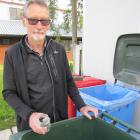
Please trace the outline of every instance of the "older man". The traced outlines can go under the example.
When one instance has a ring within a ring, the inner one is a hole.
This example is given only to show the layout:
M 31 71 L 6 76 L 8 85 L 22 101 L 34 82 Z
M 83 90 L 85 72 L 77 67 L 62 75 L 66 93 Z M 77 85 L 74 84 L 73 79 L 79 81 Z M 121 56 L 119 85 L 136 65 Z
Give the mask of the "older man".
M 43 134 L 47 132 L 47 128 L 39 126 L 39 122 L 40 118 L 48 115 L 52 122 L 63 120 L 68 118 L 67 111 L 67 98 L 68 94 L 71 97 L 79 111 L 90 119 L 92 118 L 88 113 L 89 111 L 94 112 L 96 116 L 98 112 L 96 109 L 86 105 L 85 104 L 79 94 L 78 90 L 75 85 L 69 68 L 64 48 L 58 43 L 51 39 L 46 36 L 46 32 L 48 31 L 50 23 L 48 8 L 47 4 L 42 0 L 34 0 L 27 2 L 24 8 L 24 15 L 22 19 L 23 23 L 27 30 L 27 34 L 18 42 L 7 50 L 5 55 L 4 70 L 4 83 L 3 94 L 4 98 L 8 103 L 15 111 L 17 116 L 17 125 L 18 131 L 25 130 L 31 128 L 35 133 Z

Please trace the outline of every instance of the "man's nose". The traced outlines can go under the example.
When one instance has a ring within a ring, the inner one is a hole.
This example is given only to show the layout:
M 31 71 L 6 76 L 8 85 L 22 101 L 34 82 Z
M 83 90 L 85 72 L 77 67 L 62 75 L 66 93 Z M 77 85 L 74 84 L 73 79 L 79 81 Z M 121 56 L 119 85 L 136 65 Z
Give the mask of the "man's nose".
M 42 25 L 40 21 L 38 21 L 38 23 L 36 25 L 37 28 L 42 28 Z

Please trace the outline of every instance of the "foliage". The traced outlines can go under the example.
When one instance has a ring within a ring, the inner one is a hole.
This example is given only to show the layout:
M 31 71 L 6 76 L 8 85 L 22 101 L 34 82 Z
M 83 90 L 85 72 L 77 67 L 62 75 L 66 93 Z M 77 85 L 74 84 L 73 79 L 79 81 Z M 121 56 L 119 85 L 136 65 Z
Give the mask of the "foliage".
M 69 66 L 72 73 L 73 71 L 73 61 L 70 61 L 69 59 Z
M 9 128 L 15 125 L 15 115 L 13 111 L 9 106 L 4 100 L 2 96 L 2 95 L 1 93 L 0 95 L 0 130 L 4 129 Z M 0 65 L 0 91 L 2 94 L 2 92 L 3 84 L 2 86 L 3 80 L 2 81 L 3 74 L 3 67 L 4 66 Z
M 64 21 L 60 26 L 57 20 L 58 18 L 57 9 L 58 11 L 57 7 L 58 9 L 58 3 L 57 5 L 58 1 L 56 0 L 47 0 L 49 8 L 50 17 L 51 21 L 51 27 L 50 25 L 51 32 L 52 32 L 54 36 L 60 36 L 60 29 L 65 29 L 63 30 L 67 33 L 71 32 L 72 28 L 72 6 L 70 0 L 69 0 L 68 9 L 64 9 L 63 14 Z M 77 0 L 77 10 L 78 22 L 78 26 L 77 24 L 78 29 L 81 29 L 83 25 L 83 0 Z
M 56 26 L 57 15 L 56 10 L 57 4 L 57 0 L 49 0 L 48 3 L 49 11 L 49 15 L 51 20 L 51 24 L 50 27 L 51 31 L 55 33 L 56 35 L 58 32 L 58 28 Z
M 69 10 L 68 10 L 64 11 L 63 15 L 64 13 L 63 19 L 64 17 L 64 21 L 62 26 L 63 28 L 66 32 L 67 33 L 69 33 L 71 30 L 71 26 L 70 28 L 71 22 L 71 11 Z
M 69 7 L 70 5 L 70 9 L 68 9 L 65 11 L 64 12 L 64 20 L 63 27 L 67 33 L 71 31 L 72 23 L 72 5 L 70 2 Z M 83 26 L 83 0 L 78 0 L 77 3 L 77 27 L 79 31 Z
M 78 8 L 77 12 L 78 16 L 78 29 L 81 29 L 83 26 L 83 0 L 79 0 L 81 1 L 78 1 Z

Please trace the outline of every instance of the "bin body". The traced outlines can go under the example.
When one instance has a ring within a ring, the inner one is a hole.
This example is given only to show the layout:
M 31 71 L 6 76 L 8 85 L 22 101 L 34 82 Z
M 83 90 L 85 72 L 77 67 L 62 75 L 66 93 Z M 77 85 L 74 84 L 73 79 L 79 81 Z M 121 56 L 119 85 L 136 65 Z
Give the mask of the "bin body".
M 31 131 L 26 131 L 20 132 L 11 136 L 10 135 L 10 140 L 58 140 L 56 139 L 61 140 L 135 140 L 135 138 L 134 138 L 128 134 L 118 129 L 111 124 L 109 124 L 98 118 L 92 120 L 88 120 L 88 119 L 84 117 L 79 117 L 81 118 L 77 118 L 68 120 L 61 121 L 54 124 L 53 123 L 50 130 L 47 134 L 43 135 L 36 134 Z
M 105 111 L 109 113 L 111 115 L 127 123 L 131 124 L 132 122 L 133 114 L 135 106 L 135 103 L 136 101 L 140 96 L 138 92 L 139 91 L 130 90 L 132 89 L 127 89 L 118 85 L 114 85 L 104 84 L 105 85 L 101 85 L 92 87 L 83 88 L 79 89 L 80 91 L 80 93 L 86 104 L 97 107 L 100 110 L 104 112 Z M 81 114 L 77 113 L 77 117 L 78 116 Z
M 77 109 L 76 109 L 75 105 L 70 97 L 68 95 L 68 118 L 71 118 L 76 116 Z
M 82 88 L 92 86 L 98 85 L 105 84 L 106 81 L 104 80 L 98 79 L 93 77 L 87 76 L 81 76 L 81 80 L 75 80 L 75 85 L 76 83 L 77 88 Z M 76 116 L 76 112 L 77 112 L 75 105 L 69 96 L 68 97 L 68 118 L 71 118 Z

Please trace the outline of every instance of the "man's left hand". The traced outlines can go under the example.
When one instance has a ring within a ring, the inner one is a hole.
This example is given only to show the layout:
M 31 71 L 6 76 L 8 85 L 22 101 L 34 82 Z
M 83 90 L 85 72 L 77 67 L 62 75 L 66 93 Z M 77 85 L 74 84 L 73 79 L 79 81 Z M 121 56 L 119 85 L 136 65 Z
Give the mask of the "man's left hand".
M 92 112 L 94 115 L 96 119 L 98 115 L 98 109 L 95 108 L 87 105 L 85 106 L 80 108 L 80 112 L 89 119 L 91 120 L 92 119 L 91 115 L 88 114 L 88 112 Z

